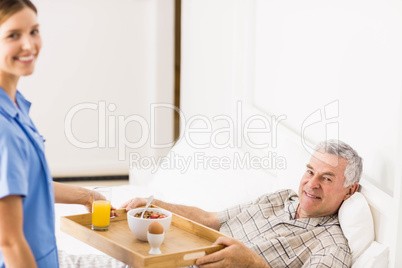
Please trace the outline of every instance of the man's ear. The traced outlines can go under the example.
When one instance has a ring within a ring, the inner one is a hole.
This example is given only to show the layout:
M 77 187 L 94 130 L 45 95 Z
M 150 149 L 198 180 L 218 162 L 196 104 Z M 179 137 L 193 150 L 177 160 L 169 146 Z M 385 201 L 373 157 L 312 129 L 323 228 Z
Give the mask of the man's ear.
M 350 197 L 358 190 L 360 185 L 358 184 L 360 183 L 355 183 L 353 184 L 348 187 L 347 188 L 347 192 L 344 198 L 344 200 L 346 200 Z

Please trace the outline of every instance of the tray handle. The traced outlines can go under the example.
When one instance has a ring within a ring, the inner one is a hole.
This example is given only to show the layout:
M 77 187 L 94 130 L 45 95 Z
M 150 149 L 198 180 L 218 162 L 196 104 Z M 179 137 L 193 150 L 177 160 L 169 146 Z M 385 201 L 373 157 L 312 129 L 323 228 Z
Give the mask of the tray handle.
M 185 253 L 183 255 L 183 261 L 194 261 L 195 263 L 195 260 L 206 255 L 220 250 L 226 247 L 222 245 L 215 245 L 213 246 L 208 247 L 197 249 L 199 250 L 192 250 L 191 252 Z
M 197 259 L 206 255 L 206 252 L 204 251 L 199 251 L 197 252 L 189 253 L 184 255 L 183 258 L 184 261 Z

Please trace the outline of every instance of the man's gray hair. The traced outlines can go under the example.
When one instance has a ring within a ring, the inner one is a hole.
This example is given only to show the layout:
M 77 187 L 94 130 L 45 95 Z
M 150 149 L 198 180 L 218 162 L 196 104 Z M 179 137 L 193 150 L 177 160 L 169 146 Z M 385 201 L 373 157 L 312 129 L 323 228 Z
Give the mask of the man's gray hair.
M 346 166 L 344 174 L 345 178 L 344 187 L 347 187 L 355 183 L 359 183 L 361 177 L 363 166 L 362 159 L 354 149 L 350 146 L 344 142 L 337 140 L 332 139 L 332 140 L 323 141 L 318 144 L 315 149 L 317 151 L 323 151 L 327 153 L 332 154 L 345 159 L 348 161 L 348 165 Z

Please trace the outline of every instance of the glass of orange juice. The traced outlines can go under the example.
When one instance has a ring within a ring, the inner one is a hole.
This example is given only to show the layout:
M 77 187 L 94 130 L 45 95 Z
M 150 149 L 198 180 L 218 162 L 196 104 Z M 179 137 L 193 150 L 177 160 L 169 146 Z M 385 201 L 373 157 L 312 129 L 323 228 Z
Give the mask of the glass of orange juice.
M 92 192 L 93 196 L 92 211 L 92 229 L 98 231 L 107 231 L 109 228 L 110 222 L 111 200 L 111 187 L 95 187 Z

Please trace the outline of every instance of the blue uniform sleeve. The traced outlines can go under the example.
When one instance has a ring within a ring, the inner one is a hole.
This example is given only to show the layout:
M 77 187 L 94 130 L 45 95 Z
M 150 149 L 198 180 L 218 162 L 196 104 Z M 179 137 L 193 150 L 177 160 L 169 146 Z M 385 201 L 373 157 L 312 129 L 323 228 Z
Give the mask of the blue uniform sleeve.
M 27 154 L 23 140 L 13 131 L 14 126 L 5 120 L 0 119 L 0 190 L 0 198 L 2 198 L 11 195 L 17 195 L 26 196 L 28 192 L 28 183 L 27 179 L 28 175 L 27 164 L 28 159 Z

